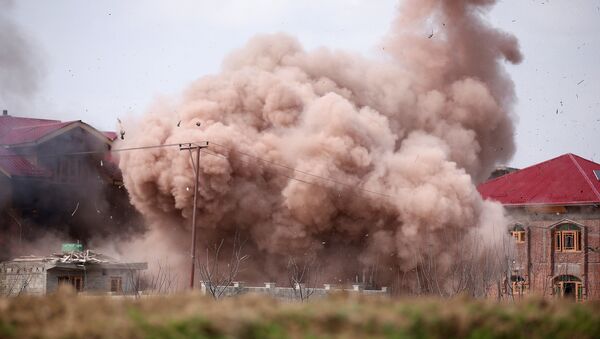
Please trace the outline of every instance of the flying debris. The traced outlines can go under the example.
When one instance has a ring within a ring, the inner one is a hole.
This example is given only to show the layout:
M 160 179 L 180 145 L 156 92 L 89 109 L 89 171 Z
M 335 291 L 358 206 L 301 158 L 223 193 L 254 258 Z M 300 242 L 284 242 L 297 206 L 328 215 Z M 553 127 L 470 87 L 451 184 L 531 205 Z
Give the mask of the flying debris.
M 197 127 L 201 126 L 201 123 L 200 122 L 196 122 L 196 126 L 199 126 Z
M 177 127 L 180 127 L 181 121 L 181 120 L 177 123 Z
M 428 39 L 430 39 L 434 36 L 434 32 L 432 31 L 430 35 L 429 34 Z
M 576 84 L 579 85 L 585 81 L 583 80 L 581 80 L 581 81 Z
M 79 207 L 79 203 L 78 201 L 74 210 L 71 214 L 71 216 L 74 216 L 77 211 Z
M 121 140 L 125 140 L 124 139 L 125 132 L 122 125 L 122 120 L 121 122 L 120 118 L 117 118 L 118 123 L 119 127 L 119 131 Z

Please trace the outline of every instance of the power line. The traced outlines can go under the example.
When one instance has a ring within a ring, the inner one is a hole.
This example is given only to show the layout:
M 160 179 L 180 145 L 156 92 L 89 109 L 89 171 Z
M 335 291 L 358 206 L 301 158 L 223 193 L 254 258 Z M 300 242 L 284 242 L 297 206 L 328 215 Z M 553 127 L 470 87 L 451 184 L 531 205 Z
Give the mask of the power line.
M 393 198 L 393 196 L 386 194 L 374 191 L 369 190 L 351 185 L 339 182 L 329 178 L 316 175 L 308 172 L 297 170 L 293 168 L 283 165 L 279 164 L 280 167 L 284 167 L 293 171 L 298 172 L 340 185 L 349 187 L 354 190 L 362 191 L 368 193 L 382 196 L 388 198 Z M 287 175 L 278 171 L 277 170 L 276 174 L 283 176 L 289 179 L 301 182 L 307 184 L 324 188 L 330 188 L 321 184 L 305 180 L 300 179 L 296 177 Z M 214 156 L 224 158 L 229 160 L 229 158 L 222 154 L 209 151 L 203 148 L 202 152 Z M 240 159 L 240 161 L 250 164 L 251 162 Z M 270 161 L 262 159 L 266 162 L 271 163 Z M 252 158 L 258 158 L 257 156 Z
M 182 145 L 194 144 L 198 144 L 202 142 L 183 142 L 181 143 L 165 144 L 134 147 L 116 149 L 96 151 L 83 151 L 79 152 L 63 153 L 48 154 L 36 155 L 39 157 L 52 157 L 75 156 L 84 155 L 99 154 L 103 154 L 113 152 L 120 152 L 140 150 L 152 149 L 174 147 L 179 147 Z M 11 158 L 32 155 L 36 154 L 14 154 L 12 155 L 0 155 L 0 158 Z M 7 148 L 9 150 L 11 149 Z
M 292 171 L 300 173 L 320 179 L 334 183 L 334 184 L 349 187 L 353 189 L 359 189 L 366 192 L 373 194 L 380 195 L 389 198 L 393 198 L 393 196 L 387 194 L 374 191 L 362 188 L 358 188 L 354 185 L 341 182 L 337 181 L 333 179 L 321 176 L 308 172 L 297 169 L 290 166 L 269 160 L 265 159 L 246 153 L 237 150 L 233 150 L 225 146 L 212 142 L 208 145 L 215 145 L 221 147 L 230 151 L 244 155 L 272 165 L 278 166 Z
M 294 168 L 290 166 L 266 159 L 255 156 L 251 154 L 239 151 L 214 142 L 208 142 L 209 147 L 213 145 L 220 147 L 234 153 L 237 153 L 270 165 L 282 168 L 298 173 L 302 174 L 340 186 L 344 186 L 353 190 L 357 190 L 376 195 L 388 198 L 395 198 L 391 195 L 387 194 L 355 186 L 355 185 L 345 183 L 326 177 Z M 177 143 L 131 147 L 108 150 L 94 151 L 86 151 L 66 153 L 61 153 L 37 155 L 39 157 L 45 158 L 50 157 L 83 156 L 81 155 L 104 154 L 112 152 L 118 153 L 122 152 L 163 148 L 176 147 L 180 147 L 183 145 L 206 143 L 204 142 L 183 142 Z M 292 180 L 298 181 L 307 184 L 322 187 L 328 187 L 317 183 L 297 178 L 297 177 L 286 175 L 277 170 L 277 174 Z M 221 154 L 217 151 L 211 152 L 204 149 L 201 151 L 210 155 L 224 158 L 230 160 L 227 156 Z M 11 158 L 23 156 L 27 156 L 27 154 L 16 154 L 12 155 L 0 155 L 0 159 L 5 158 Z M 252 163 L 240 159 L 240 161 L 250 164 Z

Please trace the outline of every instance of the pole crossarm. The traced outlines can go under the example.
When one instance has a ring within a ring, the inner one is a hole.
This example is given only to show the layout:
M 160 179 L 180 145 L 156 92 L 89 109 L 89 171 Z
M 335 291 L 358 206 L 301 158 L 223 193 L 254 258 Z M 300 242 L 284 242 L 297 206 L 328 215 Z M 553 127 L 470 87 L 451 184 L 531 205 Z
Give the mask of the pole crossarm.
M 209 142 L 207 140 L 206 142 L 200 143 L 185 143 L 179 144 L 179 147 L 180 151 L 187 150 L 195 150 L 199 148 L 202 149 L 202 148 L 206 148 L 209 146 Z

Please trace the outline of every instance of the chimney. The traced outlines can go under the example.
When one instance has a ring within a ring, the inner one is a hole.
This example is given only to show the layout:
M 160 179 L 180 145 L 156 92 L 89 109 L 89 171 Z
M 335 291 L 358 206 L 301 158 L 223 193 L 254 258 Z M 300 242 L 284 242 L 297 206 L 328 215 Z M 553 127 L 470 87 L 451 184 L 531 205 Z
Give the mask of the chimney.
M 3 116 L 8 116 L 8 110 L 4 109 L 3 112 Z

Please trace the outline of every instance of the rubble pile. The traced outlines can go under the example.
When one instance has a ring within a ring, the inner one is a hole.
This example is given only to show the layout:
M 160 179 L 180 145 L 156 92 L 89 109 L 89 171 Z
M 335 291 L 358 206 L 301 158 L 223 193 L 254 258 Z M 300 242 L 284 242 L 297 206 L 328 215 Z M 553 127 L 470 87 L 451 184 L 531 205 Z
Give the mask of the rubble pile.
M 93 252 L 89 250 L 79 252 L 59 253 L 55 253 L 49 258 L 61 263 L 85 264 L 90 263 L 88 264 L 107 263 L 114 262 L 117 261 L 105 255 L 98 253 Z
M 118 261 L 113 258 L 100 253 L 98 253 L 88 250 L 83 251 L 78 251 L 55 253 L 51 255 L 46 257 L 32 256 L 24 256 L 14 259 L 14 261 L 43 261 L 59 263 L 76 264 L 89 264 L 112 263 L 117 263 Z

